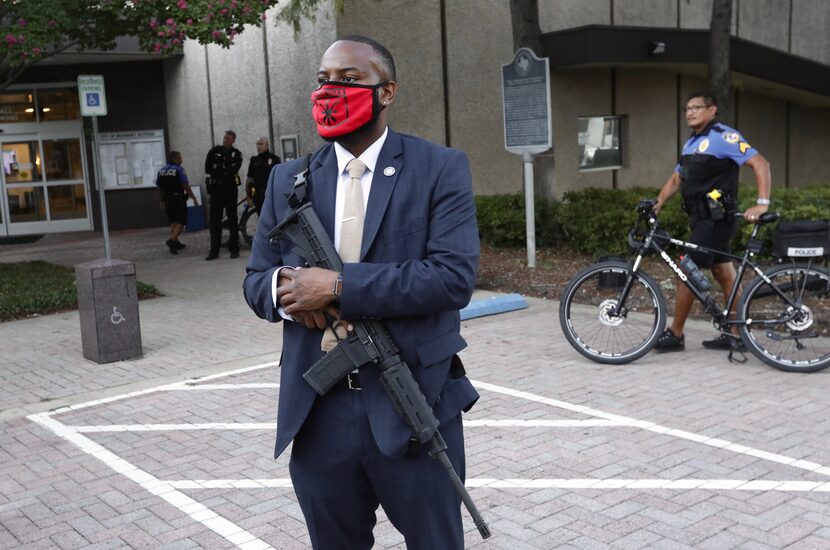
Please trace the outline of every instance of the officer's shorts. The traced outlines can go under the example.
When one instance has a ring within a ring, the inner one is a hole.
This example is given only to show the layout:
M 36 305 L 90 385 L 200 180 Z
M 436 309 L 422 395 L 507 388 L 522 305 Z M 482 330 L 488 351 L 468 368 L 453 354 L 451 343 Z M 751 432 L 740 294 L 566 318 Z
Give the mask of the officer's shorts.
M 728 220 L 714 221 L 710 219 L 696 220 L 691 220 L 691 233 L 689 242 L 718 251 L 727 253 L 731 252 L 731 242 L 737 230 L 738 226 L 736 219 L 732 218 Z M 732 259 L 721 254 L 689 251 L 689 255 L 700 268 L 710 268 L 715 264 L 731 262 Z
M 179 197 L 169 197 L 166 201 L 166 211 L 169 223 L 176 224 L 186 225 L 187 221 L 187 211 L 186 198 L 183 196 Z

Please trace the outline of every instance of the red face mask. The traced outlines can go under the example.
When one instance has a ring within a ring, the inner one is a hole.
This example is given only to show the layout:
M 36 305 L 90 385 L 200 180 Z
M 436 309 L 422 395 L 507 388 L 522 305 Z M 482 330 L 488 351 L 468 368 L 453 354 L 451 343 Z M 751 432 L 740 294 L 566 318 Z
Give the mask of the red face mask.
M 323 84 L 311 94 L 312 104 L 312 113 L 316 123 L 319 135 L 325 139 L 332 139 L 352 133 L 375 122 L 382 108 L 375 90 L 388 82 L 384 81 L 374 85 L 364 85 L 349 83 L 327 83 Z

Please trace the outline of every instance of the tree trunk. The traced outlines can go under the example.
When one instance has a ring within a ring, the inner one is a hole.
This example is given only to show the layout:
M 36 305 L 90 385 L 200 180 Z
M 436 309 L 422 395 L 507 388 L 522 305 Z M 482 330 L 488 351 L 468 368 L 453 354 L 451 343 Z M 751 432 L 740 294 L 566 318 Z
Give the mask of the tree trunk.
M 732 0 L 713 0 L 709 39 L 709 84 L 710 90 L 718 100 L 718 118 L 727 123 L 731 114 L 731 97 L 732 87 L 730 69 L 730 35 L 732 15 Z
M 540 38 L 541 32 L 539 25 L 538 6 L 538 0 L 510 0 L 510 7 L 513 37 L 514 51 L 522 47 L 530 48 L 539 58 L 543 55 Z

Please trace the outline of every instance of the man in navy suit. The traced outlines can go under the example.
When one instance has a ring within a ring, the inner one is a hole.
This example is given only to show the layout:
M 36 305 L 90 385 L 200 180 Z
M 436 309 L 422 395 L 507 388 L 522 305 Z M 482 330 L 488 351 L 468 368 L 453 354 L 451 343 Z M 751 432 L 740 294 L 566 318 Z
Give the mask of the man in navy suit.
M 395 527 L 404 535 L 408 549 L 463 549 L 464 543 L 459 497 L 439 463 L 415 440 L 380 385 L 377 369 L 366 365 L 320 398 L 301 375 L 325 354 L 321 349 L 327 315 L 348 321 L 382 318 L 439 421 L 453 467 L 464 479 L 464 447 L 460 412 L 469 410 L 478 398 L 456 354 L 467 345 L 460 334 L 459 310 L 469 302 L 475 284 L 479 253 L 479 241 L 468 159 L 464 153 L 396 132 L 387 127 L 388 109 L 396 100 L 395 64 L 387 48 L 364 36 L 348 36 L 333 43 L 323 55 L 317 77 L 319 86 L 312 94 L 312 112 L 320 135 L 329 142 L 314 153 L 310 163 L 310 201 L 342 257 L 349 220 L 347 195 L 360 186 L 365 207 L 362 237 L 357 236 L 355 259 L 345 261 L 342 273 L 305 266 L 289 242 L 268 243 L 265 235 L 291 212 L 285 196 L 293 189 L 294 176 L 305 169 L 305 158 L 279 165 L 272 171 L 244 283 L 245 299 L 257 315 L 272 322 L 283 321 L 283 343 L 275 457 L 280 455 L 293 439 L 289 469 L 314 549 L 371 549 L 376 510 L 380 504 Z M 356 157 L 362 169 L 355 176 L 351 167 Z

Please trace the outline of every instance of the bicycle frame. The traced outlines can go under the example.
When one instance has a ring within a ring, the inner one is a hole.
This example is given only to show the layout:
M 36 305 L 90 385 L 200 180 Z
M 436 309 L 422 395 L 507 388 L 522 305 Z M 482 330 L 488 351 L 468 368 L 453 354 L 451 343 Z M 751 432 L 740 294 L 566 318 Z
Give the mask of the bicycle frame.
M 726 331 L 732 325 L 746 325 L 750 324 L 775 325 L 795 319 L 798 315 L 799 305 L 782 292 L 750 258 L 761 250 L 761 241 L 756 239 L 761 224 L 755 224 L 742 257 L 671 237 L 667 234 L 660 234 L 660 225 L 650 207 L 648 212 L 639 211 L 640 217 L 635 228 L 639 226 L 640 220 L 646 220 L 650 228 L 646 237 L 639 246 L 629 275 L 619 297 L 612 315 L 620 315 L 623 311 L 625 302 L 634 282 L 634 274 L 638 272 L 642 259 L 648 251 L 657 252 L 661 258 L 704 307 L 705 312 L 712 316 L 714 322 L 722 331 Z M 699 251 L 709 254 L 719 254 L 740 262 L 737 274 L 729 293 L 726 306 L 722 309 L 708 292 L 703 293 L 690 283 L 688 277 L 666 251 L 658 244 L 657 240 L 663 240 L 672 245 L 681 247 L 688 250 Z M 770 286 L 792 309 L 788 317 L 771 320 L 730 320 L 729 314 L 738 298 L 740 286 L 748 267 L 750 268 Z M 802 296 L 804 288 L 802 288 L 797 296 Z M 742 216 L 742 213 L 735 213 L 736 217 Z M 805 287 L 807 282 L 805 277 Z

